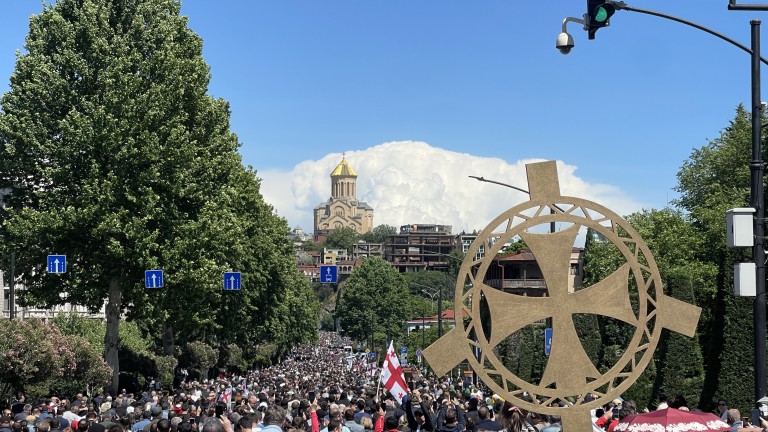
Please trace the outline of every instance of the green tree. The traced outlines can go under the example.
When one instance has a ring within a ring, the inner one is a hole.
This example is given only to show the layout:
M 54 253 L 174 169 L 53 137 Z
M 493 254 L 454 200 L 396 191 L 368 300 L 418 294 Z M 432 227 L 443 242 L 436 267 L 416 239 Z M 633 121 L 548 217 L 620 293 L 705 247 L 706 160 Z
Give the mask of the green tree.
M 706 247 L 701 237 L 692 223 L 680 212 L 670 209 L 658 210 L 646 210 L 630 215 L 626 218 L 643 238 L 654 255 L 667 294 L 693 304 L 697 303 L 693 288 L 703 297 L 711 296 L 715 289 L 713 281 L 716 272 L 714 266 L 696 259 Z M 649 367 L 632 387 L 629 393 L 639 404 L 650 406 L 660 389 L 674 394 L 681 394 L 693 405 L 698 405 L 704 380 L 704 373 L 702 355 L 698 339 L 665 332 L 660 337 L 654 364 Z M 624 261 L 616 247 L 591 234 L 588 238 L 585 269 L 586 284 L 591 284 L 610 274 Z M 620 323 L 598 317 L 603 343 L 602 353 L 596 357 L 596 365 L 603 370 L 613 365 L 617 357 L 623 355 L 627 342 L 626 337 L 634 334 L 634 329 L 628 329 Z M 576 323 L 583 328 L 579 331 L 587 331 L 589 323 Z M 595 360 L 591 352 L 589 356 Z
M 247 366 L 245 363 L 243 350 L 239 346 L 235 344 L 228 344 L 224 353 L 225 357 L 225 365 L 230 369 L 239 370 L 243 370 Z
M 51 379 L 47 386 L 47 390 L 55 389 L 61 394 L 74 394 L 84 389 L 93 394 L 96 389 L 103 388 L 109 384 L 112 376 L 112 371 L 102 357 L 103 350 L 100 349 L 92 344 L 85 338 L 77 336 L 66 336 L 67 340 L 76 360 L 76 366 L 73 372 L 56 379 Z
M 317 243 L 313 241 L 310 240 L 302 243 L 302 249 L 307 252 L 322 252 L 323 250 L 323 244 L 321 243 Z
M 401 333 L 403 322 L 409 318 L 410 312 L 408 304 L 409 297 L 407 283 L 400 273 L 381 258 L 374 257 L 364 260 L 361 266 L 355 269 L 347 280 L 337 308 L 337 315 L 341 320 L 343 331 L 354 338 L 360 340 L 367 340 L 371 332 L 381 332 L 393 338 Z
M 229 104 L 206 95 L 210 72 L 202 57 L 202 42 L 179 14 L 180 4 L 174 0 L 140 0 L 126 3 L 103 0 L 60 0 L 31 19 L 25 54 L 19 56 L 9 91 L 0 100 L 0 189 L 9 188 L 5 209 L 0 209 L 0 244 L 4 251 L 19 250 L 18 269 L 33 269 L 20 275 L 26 287 L 19 302 L 47 306 L 66 302 L 84 305 L 97 311 L 107 299 L 107 323 L 104 341 L 106 360 L 113 370 L 112 390 L 117 386 L 120 312 L 126 311 L 129 318 L 143 321 L 147 327 L 160 328 L 165 354 L 173 354 L 178 331 L 182 328 L 181 341 L 202 337 L 220 346 L 232 340 L 261 340 L 284 335 L 287 292 L 303 299 L 307 285 L 293 286 L 297 279 L 285 233 L 288 226 L 261 197 L 255 172 L 242 166 L 236 137 L 229 130 Z M 70 264 L 66 275 L 48 275 L 41 267 L 47 253 L 66 253 Z M 166 269 L 165 290 L 145 290 L 142 285 L 144 269 Z M 222 293 L 222 271 L 243 271 L 243 293 Z M 281 341 L 288 342 L 298 339 L 296 332 Z M 216 331 L 224 327 L 235 330 L 230 333 Z M 312 338 L 313 331 L 298 338 Z M 300 330 L 310 327 L 302 320 Z
M 404 274 L 408 282 L 409 290 L 412 295 L 423 298 L 429 301 L 430 305 L 430 310 L 429 314 L 437 314 L 437 309 L 438 297 L 442 295 L 442 307 L 444 311 L 452 306 L 455 292 L 455 285 L 456 281 L 450 277 L 447 273 L 443 272 L 428 270 Z
M 508 370 L 519 377 L 523 380 L 528 382 L 538 384 L 543 374 L 546 364 L 546 357 L 544 351 L 544 332 L 545 326 L 541 324 L 533 324 L 525 327 L 512 334 L 499 345 L 499 355 Z
M 329 233 L 325 240 L 325 247 L 332 249 L 344 249 L 351 255 L 353 246 L 361 238 L 355 230 L 349 227 L 341 227 L 343 228 L 336 229 Z
M 202 57 L 202 42 L 186 25 L 186 18 L 179 16 L 179 3 L 172 0 L 142 0 L 128 3 L 99 0 L 64 0 L 48 6 L 31 20 L 25 53 L 18 58 L 9 93 L 3 94 L 0 122 L 0 187 L 12 188 L 2 220 L 3 235 L 9 247 L 27 252 L 19 258 L 19 268 L 36 269 L 21 275 L 27 288 L 20 301 L 48 306 L 66 301 L 98 309 L 106 298 L 107 330 L 105 336 L 105 358 L 114 371 L 112 388 L 117 386 L 120 311 L 126 310 L 133 315 L 151 314 L 163 293 L 148 293 L 140 286 L 144 269 L 174 267 L 164 253 L 184 235 L 187 220 L 196 219 L 211 196 L 228 183 L 225 176 L 240 164 L 236 138 L 229 132 L 227 104 L 206 95 L 210 72 Z M 46 254 L 54 252 L 67 253 L 70 264 L 67 277 L 51 276 L 40 270 Z
M 60 329 L 65 336 L 76 336 L 84 338 L 92 346 L 99 352 L 104 353 L 104 336 L 106 327 L 103 321 L 94 319 L 90 319 L 75 313 L 57 315 L 51 322 Z M 119 330 L 120 338 L 120 349 L 127 349 L 137 353 L 149 353 L 152 348 L 148 340 L 143 334 L 136 322 L 132 321 L 121 321 Z
M 752 349 L 746 348 L 754 346 L 751 331 L 743 331 L 752 327 L 752 299 L 733 297 L 733 263 L 750 261 L 747 250 L 728 249 L 725 245 L 725 213 L 727 209 L 748 206 L 750 180 L 749 167 L 751 156 L 751 116 L 742 106 L 738 106 L 733 120 L 718 136 L 703 147 L 695 149 L 678 173 L 679 206 L 690 215 L 690 219 L 706 248 L 700 252 L 698 259 L 714 267 L 714 276 L 707 279 L 706 289 L 702 290 L 694 283 L 694 294 L 703 310 L 699 331 L 703 357 L 705 376 L 701 400 L 701 406 L 716 398 L 727 398 L 729 404 L 743 410 L 751 408 L 754 403 L 753 394 Z M 762 158 L 766 158 L 764 147 Z
M 600 342 L 597 347 L 591 342 L 584 348 L 599 371 L 606 372 L 623 355 L 636 329 L 625 323 L 604 316 L 588 317 L 580 314 L 573 322 L 579 326 L 576 331 L 582 334 L 589 334 L 592 326 L 596 323 L 599 330 Z M 583 286 L 586 288 L 598 283 L 612 274 L 627 261 L 617 247 L 594 231 L 588 229 L 585 247 Z
M 22 391 L 27 386 L 49 382 L 53 379 L 58 379 L 74 373 L 77 367 L 75 355 L 68 341 L 55 326 L 46 324 L 36 319 L 22 321 L 18 320 L 0 320 L 0 398 L 6 399 L 17 391 Z
M 397 227 L 390 225 L 383 224 L 375 227 L 369 232 L 365 233 L 361 236 L 361 239 L 368 243 L 385 243 L 387 238 L 390 236 L 397 234 Z
M 703 238 L 688 218 L 681 212 L 670 209 L 637 212 L 627 217 L 629 221 L 647 243 L 653 254 L 664 284 L 666 294 L 692 304 L 698 304 L 697 297 L 711 298 L 716 291 L 716 267 L 698 259 L 706 249 Z M 698 337 L 689 338 L 678 334 L 663 332 L 657 349 L 656 362 L 655 394 L 661 389 L 673 395 L 682 394 L 691 406 L 698 406 L 701 395 L 704 380 L 703 357 Z
M 438 340 L 438 335 L 437 326 L 433 325 L 423 330 L 420 329 L 414 330 L 404 336 L 404 343 L 402 344 L 408 348 L 407 361 L 412 365 L 418 365 L 418 361 L 416 353 L 418 349 L 423 349 Z M 422 363 L 424 366 L 428 366 L 423 357 L 422 358 Z
M 500 253 L 505 254 L 516 254 L 528 249 L 528 246 L 522 238 L 516 238 L 515 241 L 504 247 Z
M 187 344 L 186 348 L 193 364 L 195 366 L 200 370 L 203 377 L 207 377 L 208 371 L 209 369 L 217 364 L 219 358 L 217 350 L 203 342 L 195 341 Z
M 454 280 L 458 279 L 458 277 L 465 255 L 459 248 L 455 248 L 448 258 L 448 274 L 451 279 Z

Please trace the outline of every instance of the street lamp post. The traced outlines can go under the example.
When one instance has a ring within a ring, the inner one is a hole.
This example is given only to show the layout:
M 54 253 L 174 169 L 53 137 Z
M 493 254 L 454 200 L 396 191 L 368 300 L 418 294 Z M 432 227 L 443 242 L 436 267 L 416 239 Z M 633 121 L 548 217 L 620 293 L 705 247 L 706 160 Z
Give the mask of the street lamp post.
M 755 208 L 753 260 L 756 266 L 756 296 L 753 305 L 754 338 L 755 402 L 765 396 L 766 376 L 766 305 L 765 294 L 766 282 L 764 236 L 764 196 L 763 185 L 764 169 L 761 152 L 762 130 L 761 124 L 762 114 L 762 104 L 760 98 L 760 20 L 751 20 L 751 37 L 752 51 L 751 56 L 752 98 L 752 159 L 750 163 L 751 179 L 750 203 Z
M 422 289 L 422 292 L 430 297 L 430 312 L 431 314 L 434 309 L 434 293 L 429 292 L 425 289 Z
M 12 320 L 16 317 L 15 308 L 16 310 L 15 301 L 15 253 L 12 251 L 10 260 L 9 287 L 9 319 Z
M 766 281 L 764 240 L 764 204 L 763 185 L 764 169 L 761 151 L 762 131 L 761 123 L 763 106 L 760 97 L 760 63 L 768 64 L 768 61 L 760 56 L 760 20 L 751 20 L 751 49 L 728 37 L 708 28 L 681 18 L 658 12 L 632 7 L 621 1 L 608 1 L 617 10 L 624 10 L 646 14 L 678 22 L 698 29 L 724 40 L 750 54 L 751 58 L 751 83 L 752 125 L 750 170 L 751 174 L 750 189 L 750 204 L 755 210 L 754 226 L 753 261 L 756 267 L 756 291 L 753 306 L 755 390 L 755 401 L 759 400 L 766 395 Z M 563 29 L 558 39 L 557 48 L 565 55 L 573 48 L 573 39 L 567 32 L 565 27 L 568 22 L 586 23 L 582 20 L 567 17 L 562 24 Z M 766 10 L 765 5 L 736 5 L 734 0 L 730 0 L 729 9 L 744 10 Z
M 423 311 L 422 316 L 422 324 L 421 329 L 422 341 L 421 348 L 424 349 L 425 347 L 425 311 Z
M 419 287 L 431 289 L 437 289 L 438 297 L 437 301 L 438 333 L 438 337 L 442 337 L 443 333 L 443 319 L 442 314 L 443 316 L 442 299 L 442 288 L 437 288 L 412 282 L 409 283 Z

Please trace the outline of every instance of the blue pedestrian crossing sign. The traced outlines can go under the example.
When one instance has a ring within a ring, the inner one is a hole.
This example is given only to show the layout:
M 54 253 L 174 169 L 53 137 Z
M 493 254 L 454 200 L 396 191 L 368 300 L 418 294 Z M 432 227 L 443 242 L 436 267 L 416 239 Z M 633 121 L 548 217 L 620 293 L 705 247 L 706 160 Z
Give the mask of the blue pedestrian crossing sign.
M 333 265 L 320 265 L 320 279 L 321 283 L 336 283 L 338 276 L 337 270 L 337 266 Z
M 58 274 L 66 272 L 66 255 L 48 255 L 47 260 L 47 269 L 48 273 L 54 273 Z
M 163 270 L 145 270 L 145 288 L 162 288 L 164 285 L 164 281 Z
M 223 281 L 223 290 L 240 290 L 241 286 L 241 272 L 224 272 Z
M 544 346 L 545 356 L 549 356 L 551 351 L 552 337 L 552 328 L 545 328 L 545 342 Z

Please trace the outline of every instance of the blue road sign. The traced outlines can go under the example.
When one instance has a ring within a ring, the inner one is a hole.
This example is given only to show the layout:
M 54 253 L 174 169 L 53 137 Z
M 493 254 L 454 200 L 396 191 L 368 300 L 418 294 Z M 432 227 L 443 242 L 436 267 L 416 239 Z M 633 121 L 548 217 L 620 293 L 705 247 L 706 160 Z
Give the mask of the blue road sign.
M 545 328 L 545 342 L 544 346 L 545 356 L 549 356 L 551 351 L 552 337 L 552 328 Z
M 48 273 L 55 273 L 57 274 L 66 272 L 66 255 L 48 255 L 47 260 L 47 269 Z
M 163 288 L 164 284 L 163 270 L 145 270 L 145 288 Z
M 404 346 L 401 349 L 401 354 L 407 354 L 408 352 L 408 348 Z
M 320 265 L 320 279 L 321 283 L 336 283 L 338 276 L 337 270 L 337 266 L 333 265 Z
M 241 272 L 225 272 L 223 278 L 223 290 L 240 290 L 241 286 Z

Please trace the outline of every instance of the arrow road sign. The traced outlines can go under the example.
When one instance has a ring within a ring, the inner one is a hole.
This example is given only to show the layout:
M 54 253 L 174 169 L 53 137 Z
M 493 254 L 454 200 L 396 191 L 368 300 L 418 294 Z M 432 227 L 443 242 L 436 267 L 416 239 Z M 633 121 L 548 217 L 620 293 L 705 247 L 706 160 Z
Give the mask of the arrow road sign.
M 337 266 L 333 265 L 320 265 L 320 271 L 321 275 L 320 276 L 321 283 L 336 283 L 338 275 L 337 270 Z
M 66 255 L 48 255 L 47 260 L 47 269 L 48 273 L 54 273 L 58 274 L 66 272 Z
M 224 272 L 223 277 L 223 290 L 240 290 L 241 286 L 241 272 Z
M 163 270 L 145 270 L 145 288 L 162 288 L 164 285 Z

